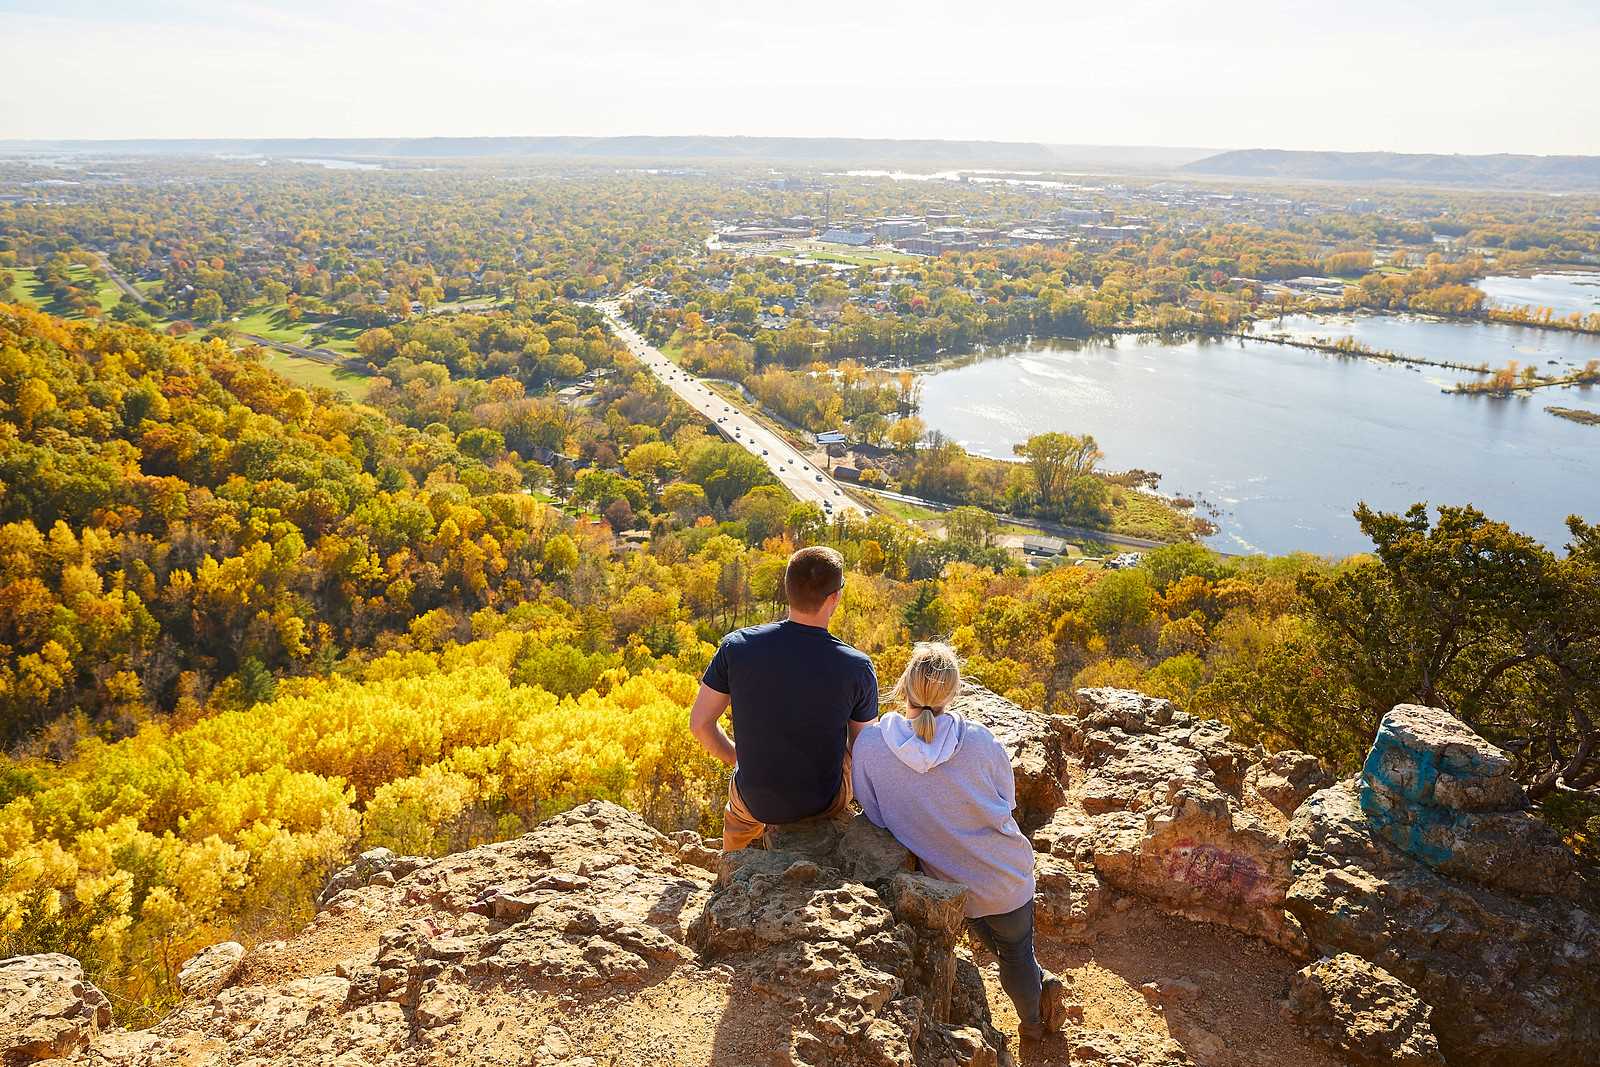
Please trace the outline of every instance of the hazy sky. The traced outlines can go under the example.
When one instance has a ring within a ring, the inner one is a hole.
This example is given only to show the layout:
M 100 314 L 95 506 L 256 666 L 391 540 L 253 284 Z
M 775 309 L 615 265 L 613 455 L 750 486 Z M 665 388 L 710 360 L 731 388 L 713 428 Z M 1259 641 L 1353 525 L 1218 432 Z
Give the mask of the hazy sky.
M 240 2 L 233 0 L 0 0 L 0 138 L 701 134 L 958 138 L 1108 144 L 1600 154 L 1600 0 L 1428 0 L 1292 0 L 910 1 L 866 0 L 605 0 L 436 0 Z

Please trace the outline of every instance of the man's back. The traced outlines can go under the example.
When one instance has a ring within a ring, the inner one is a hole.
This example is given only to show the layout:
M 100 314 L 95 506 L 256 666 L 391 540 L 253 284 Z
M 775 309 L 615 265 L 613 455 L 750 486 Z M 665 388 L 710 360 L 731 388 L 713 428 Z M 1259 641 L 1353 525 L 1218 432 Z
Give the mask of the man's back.
M 765 823 L 791 822 L 823 812 L 840 792 L 849 721 L 870 722 L 877 716 L 877 681 L 870 659 L 822 628 L 789 620 L 737 630 L 726 636 L 702 679 L 709 688 L 731 695 L 735 745 L 738 759 L 736 786 L 751 814 Z

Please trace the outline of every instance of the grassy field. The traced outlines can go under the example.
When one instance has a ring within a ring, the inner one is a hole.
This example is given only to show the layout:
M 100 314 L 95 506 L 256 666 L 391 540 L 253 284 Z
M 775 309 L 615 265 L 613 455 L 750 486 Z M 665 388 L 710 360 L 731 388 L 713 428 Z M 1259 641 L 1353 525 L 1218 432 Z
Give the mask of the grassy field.
M 54 306 L 53 302 L 47 300 L 35 269 L 27 267 L 10 267 L 3 271 L 13 275 L 16 281 L 7 297 L 13 301 L 66 317 L 71 317 L 71 309 Z M 90 268 L 75 263 L 68 271 L 70 277 L 76 284 L 92 286 L 97 301 L 103 310 L 108 310 L 120 301 L 121 293 L 111 281 L 94 273 Z
M 345 320 L 290 320 L 285 305 L 259 305 L 245 310 L 230 323 L 237 331 L 287 343 L 324 349 L 343 355 L 356 355 L 354 340 L 363 330 Z M 285 378 L 300 385 L 325 388 L 355 400 L 364 400 L 373 386 L 375 379 L 361 373 L 272 349 L 265 349 L 264 364 Z
M 873 505 L 881 511 L 907 521 L 916 523 L 932 521 L 942 523 L 945 513 L 918 505 L 873 494 L 866 494 Z
M 948 513 L 891 498 L 863 492 L 863 496 L 875 507 L 885 513 L 914 524 L 936 524 L 942 528 L 943 522 Z M 1103 554 L 1107 546 L 1097 541 L 1083 539 L 1081 544 L 1077 541 L 1067 541 L 1063 556 L 1067 558 L 1077 558 L 1086 554 L 1095 555 Z M 998 537 L 1020 538 L 1043 535 L 1037 529 L 1012 522 L 1007 522 L 1002 518 L 994 533 Z
M 1130 536 L 1169 541 L 1184 540 L 1193 534 L 1193 526 L 1189 515 L 1156 495 L 1125 489 L 1121 494 L 1121 503 L 1114 508 L 1110 531 Z
M 788 245 L 794 255 L 822 263 L 835 263 L 863 267 L 890 266 L 912 262 L 919 258 L 909 254 L 893 251 L 869 248 L 857 248 L 820 244 L 809 241 L 800 241 Z
M 325 348 L 344 355 L 356 354 L 354 341 L 364 330 L 347 320 L 336 319 L 327 321 L 306 319 L 296 322 L 288 318 L 286 305 L 260 305 L 243 310 L 231 323 L 239 332 L 253 334 L 274 340 L 311 347 Z
M 325 388 L 357 401 L 364 400 L 376 382 L 376 378 L 340 367 L 336 367 L 276 350 L 264 348 L 263 364 L 284 378 L 300 386 Z

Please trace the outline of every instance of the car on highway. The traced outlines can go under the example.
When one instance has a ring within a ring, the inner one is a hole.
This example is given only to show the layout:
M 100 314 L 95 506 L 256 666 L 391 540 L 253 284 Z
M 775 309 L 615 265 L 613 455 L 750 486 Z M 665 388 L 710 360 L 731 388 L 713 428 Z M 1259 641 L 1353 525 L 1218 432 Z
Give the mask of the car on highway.
M 814 479 L 819 483 L 823 481 L 823 478 L 821 474 L 817 474 Z

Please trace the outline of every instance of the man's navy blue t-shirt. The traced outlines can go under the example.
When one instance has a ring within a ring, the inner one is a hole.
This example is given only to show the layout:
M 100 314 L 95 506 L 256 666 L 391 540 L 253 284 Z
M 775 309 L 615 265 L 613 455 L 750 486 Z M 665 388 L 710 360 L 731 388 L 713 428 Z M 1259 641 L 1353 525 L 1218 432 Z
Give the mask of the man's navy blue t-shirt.
M 765 823 L 793 822 L 824 812 L 840 792 L 849 721 L 872 722 L 878 713 L 878 684 L 870 658 L 821 628 L 788 620 L 736 630 L 724 638 L 702 678 L 706 686 L 731 696 L 737 762 L 736 787 L 751 815 Z

